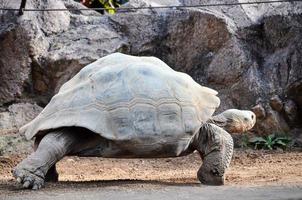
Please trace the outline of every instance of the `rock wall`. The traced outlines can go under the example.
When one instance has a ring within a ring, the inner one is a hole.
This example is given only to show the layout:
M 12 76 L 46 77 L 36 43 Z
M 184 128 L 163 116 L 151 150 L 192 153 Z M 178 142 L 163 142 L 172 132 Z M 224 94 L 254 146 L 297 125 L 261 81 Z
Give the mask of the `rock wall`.
M 130 12 L 113 15 L 102 15 L 94 11 L 34 12 L 26 12 L 20 17 L 17 13 L 6 11 L 0 11 L 0 98 L 0 138 L 13 133 L 18 135 L 17 128 L 34 117 L 58 90 L 61 85 L 77 73 L 81 68 L 99 58 L 113 52 L 121 52 L 136 55 L 157 56 L 175 69 L 189 74 L 199 83 L 218 90 L 222 103 L 218 112 L 230 108 L 253 109 L 259 119 L 253 131 L 256 134 L 265 135 L 275 132 L 292 134 L 301 139 L 302 135 L 302 33 L 302 3 L 298 2 L 221 7 L 192 8 L 180 9 L 134 10 Z M 189 0 L 147 0 L 141 1 L 133 0 L 126 6 L 190 5 L 208 3 L 220 3 L 223 1 Z M 82 5 L 71 0 L 27 0 L 27 8 L 83 8 Z M 32 109 L 30 116 L 22 118 L 10 110 L 17 105 L 19 112 L 27 111 L 29 104 Z M 0 4 L 1 7 L 19 8 L 19 2 L 3 0 Z M 224 2 L 246 2 L 246 0 L 233 0 Z

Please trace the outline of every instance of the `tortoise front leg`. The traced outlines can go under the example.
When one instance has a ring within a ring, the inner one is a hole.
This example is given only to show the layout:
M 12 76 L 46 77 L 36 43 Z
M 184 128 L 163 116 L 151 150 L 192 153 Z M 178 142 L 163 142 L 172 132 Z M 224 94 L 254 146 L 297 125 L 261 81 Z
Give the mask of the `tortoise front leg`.
M 197 143 L 196 148 L 199 152 L 203 160 L 203 163 L 198 172 L 197 176 L 201 183 L 209 185 L 223 185 L 225 178 L 225 171 L 229 166 L 233 152 L 233 140 L 229 133 L 217 126 L 213 124 L 206 124 L 201 128 Z
M 23 184 L 23 188 L 28 188 L 37 189 L 41 188 L 44 184 L 44 180 L 46 175 L 50 168 L 54 166 L 56 162 L 57 162 L 61 159 L 67 154 L 72 151 L 74 147 L 79 141 L 79 137 L 71 131 L 73 129 L 63 128 L 65 129 L 56 130 L 45 135 L 39 144 L 37 150 L 20 163 L 13 169 L 13 174 L 19 183 Z

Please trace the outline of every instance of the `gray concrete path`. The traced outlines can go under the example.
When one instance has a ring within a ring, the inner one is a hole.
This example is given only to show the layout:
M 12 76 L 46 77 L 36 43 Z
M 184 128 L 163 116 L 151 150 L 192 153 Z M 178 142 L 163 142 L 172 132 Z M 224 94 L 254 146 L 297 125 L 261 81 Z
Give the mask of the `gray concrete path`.
M 58 199 L 63 200 L 109 200 L 117 200 L 121 199 L 130 200 L 137 200 L 141 199 L 148 200 L 164 199 L 165 200 L 191 199 L 198 200 L 241 200 L 302 200 L 302 186 L 259 186 L 255 187 L 223 186 L 219 187 L 194 185 L 169 185 L 137 184 L 124 185 L 126 184 L 119 185 L 119 184 L 102 187 L 103 186 L 86 186 L 74 184 L 65 186 L 59 185 L 58 186 L 54 185 L 50 188 L 45 188 L 39 191 L 21 190 L 11 191 L 5 194 L 0 194 L 0 200 L 18 200 L 20 199 L 25 200 L 54 200 Z

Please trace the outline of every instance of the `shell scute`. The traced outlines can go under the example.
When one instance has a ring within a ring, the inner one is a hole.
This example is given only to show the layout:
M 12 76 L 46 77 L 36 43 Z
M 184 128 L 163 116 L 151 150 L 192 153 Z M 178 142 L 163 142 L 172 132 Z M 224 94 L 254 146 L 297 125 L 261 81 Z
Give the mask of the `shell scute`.
M 160 134 L 160 130 L 158 124 L 157 115 L 157 111 L 155 107 L 151 105 L 141 104 L 137 104 L 136 106 L 132 108 L 132 113 L 133 125 L 135 130 L 136 136 L 141 137 L 145 135 L 149 135 L 150 137 L 155 136 Z

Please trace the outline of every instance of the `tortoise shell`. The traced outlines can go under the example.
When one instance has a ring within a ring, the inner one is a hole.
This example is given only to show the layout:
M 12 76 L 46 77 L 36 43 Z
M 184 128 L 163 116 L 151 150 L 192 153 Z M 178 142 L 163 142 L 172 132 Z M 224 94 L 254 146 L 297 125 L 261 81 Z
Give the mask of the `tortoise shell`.
M 47 133 L 48 130 L 64 127 L 82 127 L 94 132 L 106 139 L 113 141 L 136 141 L 136 144 L 152 145 L 161 142 L 172 142 L 179 141 L 182 145 L 186 145 L 192 138 L 199 129 L 211 116 L 219 105 L 220 101 L 216 91 L 202 86 L 197 83 L 187 74 L 175 71 L 159 59 L 154 57 L 141 57 L 131 56 L 120 53 L 114 53 L 98 60 L 86 66 L 76 75 L 62 86 L 59 91 L 51 100 L 41 113 L 32 121 L 19 130 L 25 134 L 27 139 L 31 139 L 38 134 Z

